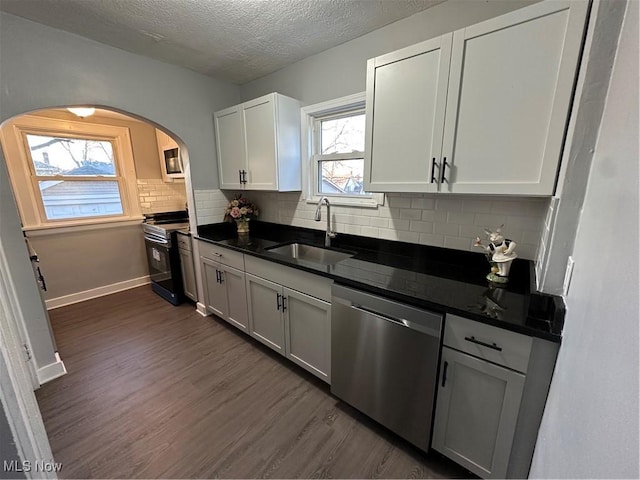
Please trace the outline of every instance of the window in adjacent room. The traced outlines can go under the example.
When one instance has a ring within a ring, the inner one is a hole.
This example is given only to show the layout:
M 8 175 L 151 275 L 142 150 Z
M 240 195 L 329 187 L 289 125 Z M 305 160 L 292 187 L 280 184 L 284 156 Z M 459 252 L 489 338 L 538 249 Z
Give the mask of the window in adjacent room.
M 68 121 L 60 121 L 49 118 L 25 115 L 2 127 L 2 137 L 14 191 L 26 230 L 62 226 L 92 224 L 140 218 L 140 210 L 137 200 L 137 186 L 128 128 Z
M 116 216 L 124 213 L 121 194 L 122 176 L 118 175 L 113 146 L 110 141 L 87 138 L 53 136 L 25 133 L 25 139 L 28 149 L 34 190 L 38 192 L 45 221 L 68 220 L 90 217 Z

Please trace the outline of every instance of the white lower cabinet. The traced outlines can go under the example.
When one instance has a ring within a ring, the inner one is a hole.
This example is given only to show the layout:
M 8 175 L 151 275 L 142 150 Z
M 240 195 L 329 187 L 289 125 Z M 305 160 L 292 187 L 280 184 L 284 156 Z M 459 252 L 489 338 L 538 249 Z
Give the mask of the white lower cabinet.
M 457 351 L 444 346 L 442 354 L 440 378 L 432 447 L 436 450 L 483 478 L 505 478 L 509 461 L 525 380 L 525 375 Z
M 251 328 L 250 333 L 253 337 L 325 381 L 330 383 L 330 349 L 331 307 L 330 303 L 263 278 L 247 273 L 246 277 L 248 308 Z
M 284 325 L 284 321 L 282 309 L 282 286 L 278 284 L 254 275 L 246 273 L 246 285 L 248 305 L 248 311 L 250 320 L 250 335 L 279 353 L 285 356 Z
M 245 273 L 232 267 L 224 265 L 219 262 L 201 256 L 202 275 L 204 284 L 206 309 L 244 331 L 248 331 L 247 297 L 245 286 Z
M 332 281 L 326 278 L 265 260 L 246 256 L 246 280 L 249 317 L 251 326 L 250 333 L 253 337 L 281 354 L 324 381 L 330 384 L 331 318 L 331 287 Z
M 331 303 L 313 297 L 285 287 L 283 291 L 285 307 L 285 333 L 286 355 L 292 361 L 330 384 L 331 344 Z

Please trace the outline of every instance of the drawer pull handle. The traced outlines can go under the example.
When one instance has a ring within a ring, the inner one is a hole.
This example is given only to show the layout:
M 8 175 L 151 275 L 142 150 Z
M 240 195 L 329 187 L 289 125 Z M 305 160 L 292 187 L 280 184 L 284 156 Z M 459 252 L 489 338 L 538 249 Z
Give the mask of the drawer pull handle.
M 467 341 L 489 348 L 493 349 L 497 351 L 502 351 L 502 348 L 497 346 L 496 342 L 491 344 L 475 339 L 476 338 L 472 336 L 463 338 Z

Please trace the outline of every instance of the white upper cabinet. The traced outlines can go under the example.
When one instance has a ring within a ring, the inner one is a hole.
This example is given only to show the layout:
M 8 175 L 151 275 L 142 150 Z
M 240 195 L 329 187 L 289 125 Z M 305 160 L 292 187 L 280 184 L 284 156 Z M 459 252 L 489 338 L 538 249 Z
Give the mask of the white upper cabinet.
M 367 85 L 368 103 L 368 171 L 365 175 L 365 188 L 369 191 L 435 192 L 528 195 L 553 195 L 589 2 L 562 0 L 542 2 L 454 32 L 449 63 L 445 58 L 419 61 L 425 55 L 445 57 L 450 48 L 448 35 L 394 53 L 370 60 Z M 394 55 L 399 56 L 391 69 L 383 62 Z M 418 78 L 416 82 L 400 77 L 403 71 Z M 442 68 L 448 68 L 447 80 L 443 79 Z M 396 75 L 388 76 L 384 69 L 395 71 Z M 445 123 L 440 135 L 440 120 Z
M 436 164 L 440 159 L 443 134 L 452 34 L 449 34 L 370 60 L 367 67 L 365 177 L 368 181 L 365 186 L 366 191 L 392 191 L 433 192 L 438 190 Z
M 221 188 L 236 189 L 242 188 L 241 177 L 241 171 L 246 165 L 245 143 L 242 125 L 243 123 L 241 106 L 234 106 L 214 114 L 219 172 L 219 176 Z
M 300 103 L 296 100 L 273 92 L 257 99 L 214 113 L 221 189 L 236 189 L 282 191 L 292 191 L 301 190 L 300 123 Z

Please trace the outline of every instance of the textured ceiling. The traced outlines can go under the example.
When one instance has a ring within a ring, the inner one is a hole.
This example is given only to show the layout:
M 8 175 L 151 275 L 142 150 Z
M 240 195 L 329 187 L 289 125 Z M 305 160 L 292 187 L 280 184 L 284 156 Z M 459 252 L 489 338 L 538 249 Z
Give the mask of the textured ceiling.
M 273 72 L 287 65 L 370 32 L 376 29 L 440 3 L 445 0 L 0 0 L 0 10 L 129 51 L 185 67 L 210 76 L 242 84 Z

